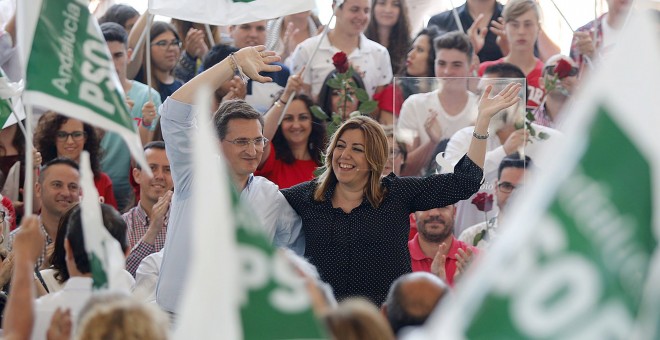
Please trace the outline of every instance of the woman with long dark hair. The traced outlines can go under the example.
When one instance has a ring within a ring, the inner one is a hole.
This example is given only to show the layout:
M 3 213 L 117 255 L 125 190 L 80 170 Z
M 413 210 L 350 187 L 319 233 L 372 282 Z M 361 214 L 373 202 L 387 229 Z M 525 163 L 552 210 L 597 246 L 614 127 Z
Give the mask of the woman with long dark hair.
M 370 39 L 379 43 L 388 49 L 393 73 L 398 75 L 405 67 L 405 57 L 411 44 L 410 37 L 410 26 L 408 18 L 406 0 L 372 0 L 371 18 L 365 32 L 365 36 Z
M 325 146 L 325 128 L 322 121 L 317 118 L 311 113 L 312 101 L 308 96 L 301 94 L 294 96 L 286 112 L 282 112 L 291 93 L 301 88 L 302 82 L 297 74 L 289 78 L 284 92 L 267 113 L 264 118 L 264 136 L 272 141 L 265 149 L 256 175 L 264 176 L 282 188 L 287 188 L 314 178 L 314 172 L 322 163 L 322 151 Z M 281 124 L 277 124 L 281 118 Z

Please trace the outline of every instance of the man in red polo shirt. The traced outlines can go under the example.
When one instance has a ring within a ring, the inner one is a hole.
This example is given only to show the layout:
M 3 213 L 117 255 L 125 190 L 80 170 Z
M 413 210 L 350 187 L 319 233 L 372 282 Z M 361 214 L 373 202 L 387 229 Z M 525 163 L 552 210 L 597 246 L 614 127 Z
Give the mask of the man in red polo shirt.
M 413 272 L 422 271 L 431 272 L 438 275 L 447 282 L 450 286 L 454 286 L 454 279 L 459 263 L 459 257 L 463 257 L 463 261 L 468 260 L 472 253 L 477 253 L 477 249 L 456 239 L 453 235 L 454 218 L 456 210 L 453 204 L 445 207 L 422 211 L 415 212 L 418 232 L 409 242 L 409 249 L 411 257 L 411 266 Z M 437 269 L 432 271 L 433 258 L 437 258 L 436 263 Z

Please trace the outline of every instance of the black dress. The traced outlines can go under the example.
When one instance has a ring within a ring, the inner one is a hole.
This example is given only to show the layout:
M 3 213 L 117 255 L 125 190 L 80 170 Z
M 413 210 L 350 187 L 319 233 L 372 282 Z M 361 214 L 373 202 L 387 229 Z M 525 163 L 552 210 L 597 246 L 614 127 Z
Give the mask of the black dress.
M 483 174 L 481 169 L 466 156 L 456 165 L 454 174 L 433 175 L 428 177 L 398 177 L 392 174 L 382 179 L 381 183 L 387 190 L 384 200 L 378 208 L 373 208 L 367 199 L 349 213 L 345 213 L 341 208 L 333 208 L 331 202 L 334 186 L 326 192 L 324 202 L 313 201 L 313 192 L 317 185 L 316 181 L 306 182 L 282 191 L 289 203 L 302 219 L 306 240 L 305 257 L 317 267 L 322 279 L 331 285 L 338 300 L 353 296 L 363 296 L 379 306 L 385 299 L 391 283 L 401 275 L 411 272 L 410 257 L 408 248 L 409 220 L 410 213 L 445 206 L 469 197 L 479 189 Z

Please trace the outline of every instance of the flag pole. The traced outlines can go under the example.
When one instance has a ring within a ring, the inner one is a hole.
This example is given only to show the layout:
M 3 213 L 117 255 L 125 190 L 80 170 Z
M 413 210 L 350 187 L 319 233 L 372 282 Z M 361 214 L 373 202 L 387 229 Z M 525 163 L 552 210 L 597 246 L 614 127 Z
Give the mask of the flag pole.
M 340 2 L 336 2 L 334 7 L 333 12 L 321 34 L 321 37 L 317 43 L 314 49 L 303 70 L 300 74 L 302 80 L 304 73 L 310 69 L 310 66 L 323 40 L 327 35 L 329 30 L 329 26 L 332 20 L 336 16 L 336 12 L 340 5 Z M 278 121 L 278 126 L 280 125 L 283 119 L 284 115 L 288 108 L 292 100 L 295 95 L 295 92 L 290 94 L 290 95 L 286 102 Z
M 574 33 L 575 33 L 575 31 L 568 20 L 563 13 L 559 8 L 555 2 L 554 0 L 550 0 L 560 15 L 568 26 L 570 30 Z
M 211 48 L 216 44 L 214 38 L 212 31 L 209 24 L 204 24 L 206 33 L 208 38 L 211 45 L 210 48 Z
M 32 138 L 32 130 L 33 132 L 32 123 L 33 111 L 32 104 L 28 103 L 26 106 L 26 121 L 24 135 L 25 133 L 25 180 L 23 189 L 24 215 L 25 216 L 33 215 L 33 202 L 34 180 L 34 174 L 32 150 L 34 148 Z
M 146 67 L 146 72 L 147 84 L 149 89 L 148 94 L 148 102 L 153 102 L 151 91 L 152 87 L 152 80 L 151 57 L 151 42 L 150 38 L 151 22 L 151 13 L 147 21 L 145 29 L 141 38 L 146 35 L 146 45 L 145 43 L 146 61 L 145 65 Z M 138 45 L 139 47 L 139 42 Z M 133 53 L 136 54 L 138 53 Z
M 143 46 L 145 37 L 148 31 L 146 27 L 141 34 L 131 56 L 130 61 L 130 62 L 134 61 L 137 56 L 138 56 L 140 48 Z M 148 13 L 147 24 L 147 26 L 150 26 L 150 23 L 153 21 L 154 15 Z
M 454 5 L 452 0 L 450 0 L 450 4 L 452 7 L 452 12 L 455 20 L 459 29 L 460 29 L 461 33 L 465 33 L 464 29 L 461 22 L 460 17 Z

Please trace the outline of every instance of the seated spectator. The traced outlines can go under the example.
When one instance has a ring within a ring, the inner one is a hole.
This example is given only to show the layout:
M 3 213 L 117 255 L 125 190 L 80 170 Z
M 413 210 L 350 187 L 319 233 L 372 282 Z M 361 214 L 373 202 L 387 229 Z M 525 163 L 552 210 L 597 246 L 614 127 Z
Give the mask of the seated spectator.
M 314 178 L 314 173 L 318 167 L 322 166 L 322 152 L 325 147 L 326 133 L 323 122 L 311 113 L 312 101 L 309 97 L 303 94 L 294 96 L 286 112 L 282 112 L 290 95 L 301 89 L 302 82 L 298 75 L 294 75 L 289 78 L 286 88 L 281 96 L 264 116 L 264 136 L 271 141 L 264 149 L 258 169 L 254 175 L 265 177 L 283 189 Z
M 387 298 L 381 307 L 381 312 L 387 319 L 395 335 L 400 336 L 400 331 L 406 327 L 411 326 L 419 326 L 423 325 L 428 317 L 450 289 L 445 282 L 436 276 L 425 272 L 416 272 L 403 275 L 395 281 L 391 286 Z
M 409 147 L 407 165 L 403 175 L 425 175 L 428 165 L 439 151 L 437 148 L 441 141 L 449 138 L 457 131 L 465 127 L 473 125 L 477 116 L 477 106 L 479 99 L 477 95 L 467 90 L 467 79 L 442 79 L 440 89 L 430 92 L 411 95 L 403 104 L 397 126 L 397 134 L 401 137 L 409 136 L 413 137 L 412 141 L 406 141 Z M 434 45 L 436 58 L 435 69 L 435 77 L 460 78 L 469 76 L 470 67 L 473 50 L 468 38 L 465 34 L 458 32 L 452 32 L 441 36 L 435 40 Z
M 458 240 L 453 236 L 454 218 L 456 210 L 453 204 L 425 211 L 418 211 L 414 213 L 417 227 L 417 234 L 408 242 L 411 259 L 411 265 L 413 272 L 423 271 L 434 273 L 453 287 L 455 283 L 455 278 L 462 270 L 464 265 L 471 260 L 475 248 Z
M 102 155 L 102 151 L 100 147 L 100 140 L 96 129 L 91 125 L 76 119 L 59 114 L 52 111 L 47 111 L 40 119 L 34 136 L 35 144 L 42 156 L 44 162 L 48 162 L 56 158 L 64 157 L 70 159 L 78 164 L 83 150 L 89 152 L 90 156 L 91 167 L 94 174 L 94 182 L 102 202 L 110 205 L 117 209 L 117 203 L 115 198 L 111 179 L 107 174 L 101 171 L 100 160 Z
M 370 5 L 367 1 L 359 0 L 346 0 L 335 10 L 336 18 L 335 28 L 331 30 L 325 35 L 319 35 L 306 40 L 299 44 L 290 60 L 289 66 L 294 74 L 298 74 L 302 68 L 307 65 L 319 41 L 322 40 L 319 48 L 309 66 L 303 73 L 304 92 L 310 94 L 315 99 L 319 97 L 321 91 L 321 87 L 325 84 L 327 75 L 335 68 L 332 62 L 332 58 L 335 53 L 342 51 L 347 55 L 350 63 L 360 74 L 364 82 L 366 90 L 370 97 L 379 92 L 392 80 L 392 72 L 389 54 L 386 48 L 362 35 L 369 21 Z M 333 6 L 337 3 L 333 0 Z
M 330 311 L 323 319 L 324 322 L 330 334 L 333 339 L 358 340 L 394 340 L 395 338 L 384 317 L 380 314 L 375 306 L 366 300 L 358 299 L 349 299 L 340 303 L 338 307 Z
M 70 309 L 74 327 L 80 311 L 92 294 L 92 276 L 88 253 L 85 248 L 80 206 L 74 206 L 68 214 L 68 218 L 61 225 L 63 230 L 60 238 L 65 249 L 63 259 L 66 265 L 60 269 L 60 275 L 68 276 L 61 291 L 51 293 L 40 298 L 36 302 L 36 319 L 33 329 L 33 339 L 44 339 L 53 314 L 57 308 Z M 103 217 L 103 223 L 110 233 L 120 244 L 123 251 L 127 252 L 126 231 L 126 225 L 116 210 L 105 204 L 100 204 Z
M 49 259 L 53 249 L 51 245 L 56 238 L 59 228 L 60 218 L 75 204 L 77 204 L 80 196 L 78 165 L 73 161 L 67 158 L 56 158 L 46 163 L 42 168 L 34 188 L 35 191 L 34 196 L 39 200 L 41 208 L 41 212 L 39 216 L 40 228 L 46 240 L 42 253 L 38 260 L 36 269 L 48 268 L 50 265 Z M 20 228 L 20 227 L 11 233 L 8 242 L 8 248 L 11 252 L 13 238 Z
M 534 167 L 531 159 L 526 155 L 523 159 L 517 152 L 507 156 L 503 159 L 498 168 L 498 177 L 495 183 L 495 194 L 499 211 L 498 215 L 491 219 L 467 228 L 459 235 L 459 240 L 480 249 L 486 249 L 499 234 L 498 225 L 505 217 L 508 200 L 515 191 L 522 187 L 530 171 Z
M 144 149 L 145 157 L 154 177 L 148 177 L 137 164 L 131 173 L 136 183 L 140 185 L 140 200 L 135 207 L 126 212 L 122 217 L 127 224 L 128 232 L 128 241 L 131 254 L 127 263 L 127 270 L 134 275 L 136 270 L 143 258 L 151 254 L 159 251 L 164 247 L 167 230 L 167 216 L 172 196 L 173 184 L 169 161 L 167 157 L 164 142 L 149 142 Z

